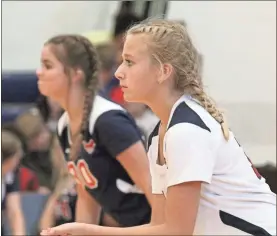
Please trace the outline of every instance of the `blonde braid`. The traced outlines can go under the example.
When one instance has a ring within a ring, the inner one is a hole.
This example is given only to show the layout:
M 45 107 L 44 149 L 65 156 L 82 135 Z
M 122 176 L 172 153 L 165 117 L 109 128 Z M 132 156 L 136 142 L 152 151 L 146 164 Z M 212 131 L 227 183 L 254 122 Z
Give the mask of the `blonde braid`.
M 204 91 L 196 82 L 193 86 L 192 92 L 191 96 L 196 99 L 196 100 L 202 107 L 206 109 L 209 113 L 221 126 L 221 127 L 225 140 L 229 141 L 229 129 L 226 120 L 225 120 L 222 112 L 217 108 L 215 103 Z
M 186 80 L 176 79 L 177 87 L 182 88 L 183 91 L 189 93 L 202 107 L 206 109 L 213 118 L 221 125 L 221 129 L 223 133 L 225 140 L 229 141 L 229 129 L 226 120 L 225 120 L 222 112 L 216 107 L 216 103 L 206 94 L 203 88 L 202 78 L 201 73 L 201 62 L 199 59 L 200 56 L 196 49 L 191 42 L 190 38 L 187 38 L 186 44 L 186 48 L 190 48 L 191 49 L 186 51 L 188 52 L 183 54 L 186 59 L 186 64 L 184 68 L 186 69 L 178 68 L 179 73 L 177 78 L 184 78 L 181 76 L 185 76 Z

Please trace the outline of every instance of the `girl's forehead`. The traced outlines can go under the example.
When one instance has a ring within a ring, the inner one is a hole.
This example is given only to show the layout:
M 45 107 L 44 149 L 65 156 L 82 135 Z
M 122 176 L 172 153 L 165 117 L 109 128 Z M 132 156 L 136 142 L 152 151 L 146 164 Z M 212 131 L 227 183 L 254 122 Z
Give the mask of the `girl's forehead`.
M 56 56 L 56 55 L 53 50 L 55 46 L 56 45 L 46 45 L 42 48 L 41 53 L 41 60 L 45 62 L 51 62 L 57 64 L 55 63 L 59 63 L 59 61 L 57 57 Z
M 143 34 L 133 34 L 135 35 L 129 34 L 131 35 L 127 35 L 124 45 L 123 52 L 123 57 L 124 55 L 124 54 L 132 56 L 141 56 L 146 54 L 149 50 L 147 42 L 147 36 Z
M 52 57 L 53 55 L 52 51 L 50 47 L 50 45 L 47 45 L 43 46 L 43 47 L 41 51 L 41 55 L 45 57 Z

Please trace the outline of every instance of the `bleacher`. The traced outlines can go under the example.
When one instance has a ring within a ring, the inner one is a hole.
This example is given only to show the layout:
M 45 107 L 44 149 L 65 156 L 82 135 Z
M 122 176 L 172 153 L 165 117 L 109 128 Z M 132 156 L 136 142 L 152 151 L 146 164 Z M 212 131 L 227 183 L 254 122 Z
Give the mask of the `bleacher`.
M 6 123 L 11 122 L 21 113 L 32 106 L 35 102 L 39 95 L 37 84 L 37 78 L 35 72 L 2 72 L 2 112 L 1 117 L 2 125 Z

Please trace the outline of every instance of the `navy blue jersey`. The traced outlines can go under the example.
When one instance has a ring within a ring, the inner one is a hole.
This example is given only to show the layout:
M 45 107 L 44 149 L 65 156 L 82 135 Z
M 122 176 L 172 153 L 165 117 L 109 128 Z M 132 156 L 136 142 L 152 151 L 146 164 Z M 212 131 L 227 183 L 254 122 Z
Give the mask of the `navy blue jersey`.
M 4 210 L 5 210 L 6 204 L 6 196 L 10 193 L 15 192 L 19 192 L 19 181 L 18 168 L 16 171 L 10 172 L 5 175 L 2 179 L 1 194 L 2 195 L 1 200 L 1 209 Z
M 78 158 L 74 162 L 69 160 L 70 147 L 71 143 L 68 124 L 69 122 L 67 112 L 60 119 L 58 125 L 58 136 L 67 161 L 69 171 L 75 178 L 78 183 L 85 185 L 86 189 L 98 202 L 102 207 L 104 212 L 110 214 L 121 226 L 133 226 L 150 222 L 151 209 L 144 194 L 138 189 L 124 168 L 116 158 L 121 153 L 135 143 L 142 140 L 141 134 L 134 121 L 130 115 L 120 106 L 97 95 L 94 101 L 92 112 L 89 119 L 89 126 L 86 134 L 84 135 L 88 139 L 83 141 Z

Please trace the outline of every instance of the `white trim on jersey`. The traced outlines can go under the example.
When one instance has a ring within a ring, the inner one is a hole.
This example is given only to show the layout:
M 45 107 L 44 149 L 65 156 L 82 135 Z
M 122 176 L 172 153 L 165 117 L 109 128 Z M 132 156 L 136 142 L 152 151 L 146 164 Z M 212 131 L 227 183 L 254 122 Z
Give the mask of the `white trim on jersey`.
M 95 123 L 99 116 L 100 116 L 104 113 L 113 110 L 118 110 L 125 111 L 121 106 L 110 101 L 98 95 L 96 95 L 94 100 L 93 107 L 93 112 L 91 112 L 89 120 L 89 131 L 92 135 Z M 64 113 L 59 120 L 57 129 L 58 131 L 58 135 L 61 136 L 64 129 L 69 123 L 69 119 L 68 114 L 69 113 L 65 112 Z M 68 135 L 69 139 L 70 142 L 70 135 Z
M 57 129 L 58 135 L 61 136 L 64 129 L 65 129 L 68 124 L 68 116 L 67 112 L 64 112 L 62 116 L 60 118 L 58 122 Z
M 102 97 L 97 95 L 94 100 L 93 111 L 90 116 L 89 129 L 89 130 L 92 135 L 94 127 L 96 121 L 99 116 L 108 111 L 115 110 L 120 110 L 125 111 L 121 106 L 106 99 Z

